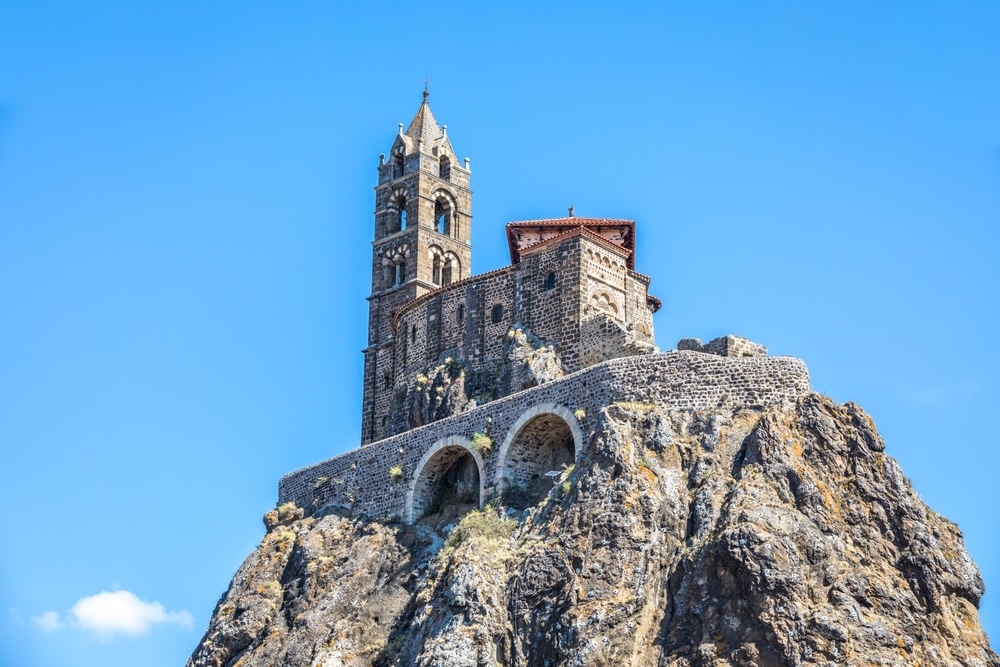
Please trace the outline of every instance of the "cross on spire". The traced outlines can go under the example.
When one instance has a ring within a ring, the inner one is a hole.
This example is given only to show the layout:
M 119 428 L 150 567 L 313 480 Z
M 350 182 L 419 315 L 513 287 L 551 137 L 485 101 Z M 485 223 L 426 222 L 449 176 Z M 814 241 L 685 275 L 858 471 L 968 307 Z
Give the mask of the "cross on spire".
M 424 86 L 423 96 L 426 101 L 429 95 L 429 86 L 432 84 L 426 74 L 423 80 Z

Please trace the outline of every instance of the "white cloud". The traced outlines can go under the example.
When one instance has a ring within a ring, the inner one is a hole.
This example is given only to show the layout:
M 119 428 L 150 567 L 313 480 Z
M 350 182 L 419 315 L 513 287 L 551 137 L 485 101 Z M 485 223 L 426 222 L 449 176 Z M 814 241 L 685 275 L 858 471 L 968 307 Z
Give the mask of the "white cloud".
M 125 589 L 112 592 L 102 592 L 92 596 L 82 598 L 74 604 L 69 613 L 74 623 L 83 629 L 107 636 L 115 634 L 141 635 L 147 632 L 154 624 L 169 623 L 190 627 L 193 621 L 192 615 L 187 611 L 168 611 L 158 602 L 146 602 Z
M 62 624 L 59 613 L 55 611 L 46 611 L 40 615 L 31 619 L 39 629 L 45 632 L 52 632 L 61 628 Z

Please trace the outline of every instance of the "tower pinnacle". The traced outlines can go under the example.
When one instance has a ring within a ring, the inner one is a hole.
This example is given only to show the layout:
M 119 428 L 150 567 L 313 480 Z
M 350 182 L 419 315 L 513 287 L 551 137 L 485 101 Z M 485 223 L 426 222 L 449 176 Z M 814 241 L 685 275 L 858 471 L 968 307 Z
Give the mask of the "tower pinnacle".
M 386 433 L 388 415 L 392 404 L 392 379 L 415 359 L 407 356 L 409 348 L 421 334 L 418 330 L 396 331 L 391 316 L 404 305 L 423 295 L 471 276 L 471 195 L 468 164 L 459 165 L 445 130 L 435 119 L 428 102 L 430 81 L 425 78 L 422 102 L 405 132 L 401 124 L 387 157 L 380 158 L 375 210 L 375 232 L 372 247 L 372 292 L 369 298 L 369 344 L 365 351 L 365 383 L 362 420 L 362 443 L 377 440 Z

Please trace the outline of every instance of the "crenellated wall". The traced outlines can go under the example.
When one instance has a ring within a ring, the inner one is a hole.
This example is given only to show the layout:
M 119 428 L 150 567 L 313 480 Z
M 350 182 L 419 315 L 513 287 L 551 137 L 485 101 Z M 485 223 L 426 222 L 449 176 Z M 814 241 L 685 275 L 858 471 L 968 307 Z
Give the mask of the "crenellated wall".
M 674 351 L 614 359 L 591 366 L 561 379 L 501 398 L 479 407 L 371 444 L 283 476 L 279 483 L 279 503 L 292 501 L 304 509 L 333 506 L 371 518 L 393 517 L 413 522 L 426 502 L 423 496 L 435 475 L 428 465 L 441 465 L 436 453 L 453 457 L 464 450 L 471 454 L 478 468 L 481 500 L 501 490 L 504 474 L 509 479 L 522 475 L 512 459 L 512 444 L 525 427 L 541 416 L 564 423 L 577 457 L 584 451 L 600 409 L 617 402 L 653 403 L 669 409 L 706 409 L 720 407 L 760 408 L 795 399 L 811 391 L 806 364 L 793 357 L 723 357 L 692 351 Z M 493 445 L 487 448 L 472 446 L 475 434 L 486 435 Z

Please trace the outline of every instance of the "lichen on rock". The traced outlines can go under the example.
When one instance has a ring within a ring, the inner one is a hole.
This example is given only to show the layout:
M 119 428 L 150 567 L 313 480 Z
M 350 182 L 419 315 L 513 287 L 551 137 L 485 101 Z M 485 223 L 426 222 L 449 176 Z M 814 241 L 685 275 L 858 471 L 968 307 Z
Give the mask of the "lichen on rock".
M 561 378 L 565 375 L 565 371 L 552 343 L 547 343 L 541 340 L 521 324 L 516 324 L 507 332 L 502 361 L 498 375 L 497 383 L 502 395 L 507 395 Z

